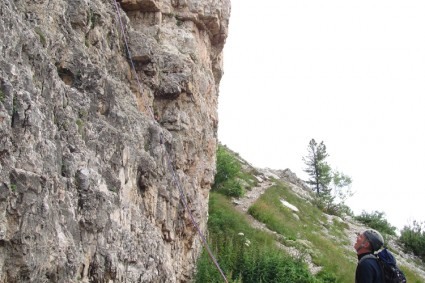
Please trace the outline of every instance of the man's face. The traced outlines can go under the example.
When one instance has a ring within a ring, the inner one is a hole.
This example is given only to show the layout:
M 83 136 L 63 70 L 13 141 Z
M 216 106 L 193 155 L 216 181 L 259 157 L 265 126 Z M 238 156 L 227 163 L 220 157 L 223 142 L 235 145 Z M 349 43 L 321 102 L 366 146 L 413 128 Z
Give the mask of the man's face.
M 356 251 L 358 251 L 362 248 L 364 247 L 364 246 L 367 242 L 367 240 L 363 233 L 359 233 L 356 235 L 358 235 L 355 244 L 354 242 L 354 247 Z

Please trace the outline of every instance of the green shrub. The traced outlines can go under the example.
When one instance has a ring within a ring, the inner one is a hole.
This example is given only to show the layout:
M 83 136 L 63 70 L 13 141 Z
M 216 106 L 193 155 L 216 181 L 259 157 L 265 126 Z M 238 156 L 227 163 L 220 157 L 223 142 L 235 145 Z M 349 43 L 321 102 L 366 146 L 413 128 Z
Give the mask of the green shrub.
M 338 282 L 337 278 L 335 274 L 331 272 L 327 272 L 323 270 L 317 274 L 317 278 L 322 282 L 327 283 L 334 283 Z
M 217 191 L 227 196 L 234 197 L 239 197 L 243 195 L 244 191 L 244 190 L 240 182 L 236 180 L 228 180 L 230 181 L 226 182 L 225 186 L 220 187 Z
M 392 226 L 385 218 L 385 214 L 383 212 L 375 211 L 371 213 L 366 213 L 368 212 L 364 211 L 359 215 L 354 218 L 367 226 L 380 232 L 384 234 L 391 235 L 396 235 L 396 227 Z
M 16 184 L 12 184 L 11 183 L 10 188 L 13 192 L 15 192 L 17 187 Z
M 241 167 L 240 163 L 233 155 L 228 152 L 224 146 L 219 145 L 217 152 L 217 163 L 216 168 L 217 170 L 212 188 L 212 189 L 217 191 L 225 195 L 235 197 L 239 197 L 243 195 L 244 190 L 238 178 L 241 173 Z
M 423 228 L 425 223 L 420 223 L 414 220 L 413 225 L 405 226 L 401 232 L 401 236 L 400 236 L 399 240 L 405 247 L 407 251 L 412 252 L 416 255 L 420 257 L 425 262 L 425 232 Z
M 241 169 L 241 166 L 237 159 L 232 156 L 223 146 L 219 145 L 217 152 L 217 164 L 216 166 L 217 170 L 214 181 L 213 189 L 217 189 L 228 181 L 236 178 Z
M 350 207 L 345 204 L 339 204 L 339 216 L 354 216 L 354 213 Z

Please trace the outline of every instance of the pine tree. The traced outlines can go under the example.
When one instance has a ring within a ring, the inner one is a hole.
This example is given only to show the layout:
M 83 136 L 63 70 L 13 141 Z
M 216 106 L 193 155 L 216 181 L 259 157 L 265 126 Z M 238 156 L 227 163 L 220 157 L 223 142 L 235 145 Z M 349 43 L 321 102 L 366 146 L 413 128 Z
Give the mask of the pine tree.
M 322 140 L 319 145 L 314 139 L 311 139 L 308 146 L 308 152 L 307 156 L 303 157 L 303 160 L 307 166 L 304 171 L 310 176 L 310 179 L 306 181 L 319 196 L 322 193 L 328 193 L 329 191 L 328 187 L 332 180 L 332 172 L 331 168 L 326 161 L 326 159 L 329 155 L 326 151 L 326 147 Z
M 309 141 L 307 156 L 303 157 L 303 160 L 307 166 L 304 171 L 311 177 L 306 182 L 312 189 L 316 191 L 316 197 L 315 202 L 318 207 L 327 213 L 337 215 L 350 212 L 350 210 L 344 203 L 346 199 L 352 195 L 350 188 L 352 181 L 350 177 L 341 172 L 332 170 L 330 166 L 325 160 L 329 156 L 323 141 L 319 144 L 313 139 Z

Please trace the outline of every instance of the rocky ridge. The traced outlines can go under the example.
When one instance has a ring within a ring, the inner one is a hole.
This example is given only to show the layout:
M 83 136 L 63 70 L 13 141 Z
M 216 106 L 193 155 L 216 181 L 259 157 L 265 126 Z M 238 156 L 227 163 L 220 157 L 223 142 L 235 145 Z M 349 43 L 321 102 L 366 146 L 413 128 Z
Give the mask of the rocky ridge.
M 179 187 L 183 190 L 192 214 L 202 230 L 206 228 L 208 195 L 215 169 L 218 88 L 222 73 L 222 49 L 226 39 L 230 8 L 229 0 L 120 0 L 116 11 L 114 1 L 86 0 L 0 0 L 0 282 L 188 282 L 193 275 L 195 261 L 201 250 L 201 244 L 188 214 L 182 205 Z M 127 51 L 123 35 L 123 31 L 130 47 Z

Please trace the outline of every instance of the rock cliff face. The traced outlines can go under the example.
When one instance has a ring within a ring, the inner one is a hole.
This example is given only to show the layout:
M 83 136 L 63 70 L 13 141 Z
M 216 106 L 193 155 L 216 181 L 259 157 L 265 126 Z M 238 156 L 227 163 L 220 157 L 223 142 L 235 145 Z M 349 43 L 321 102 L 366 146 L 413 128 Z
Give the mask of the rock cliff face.
M 201 247 L 200 239 L 181 200 L 186 197 L 190 211 L 203 232 L 206 228 L 208 195 L 215 168 L 218 87 L 222 73 L 222 49 L 226 37 L 230 8 L 229 0 L 120 0 L 116 10 L 114 0 L 0 0 L 0 282 L 190 282 Z M 134 73 L 129 58 L 134 62 Z

